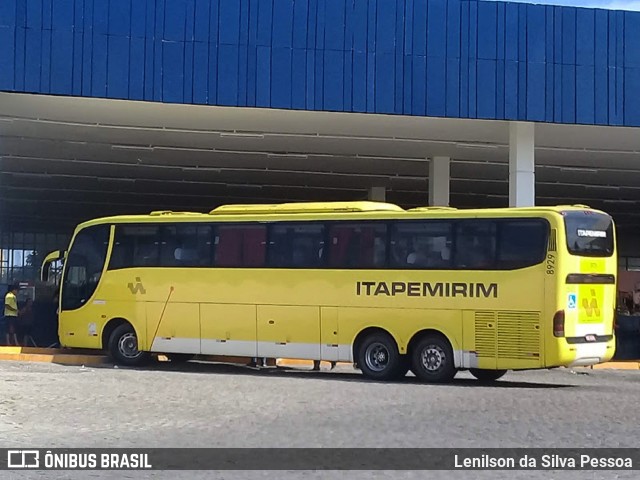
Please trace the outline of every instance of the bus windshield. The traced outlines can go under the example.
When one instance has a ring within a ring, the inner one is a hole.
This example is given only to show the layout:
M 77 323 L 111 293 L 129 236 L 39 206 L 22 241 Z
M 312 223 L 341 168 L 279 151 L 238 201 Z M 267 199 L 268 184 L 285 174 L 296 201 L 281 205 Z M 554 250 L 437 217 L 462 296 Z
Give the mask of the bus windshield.
M 608 215 L 587 210 L 583 211 L 567 211 L 563 213 L 567 239 L 567 246 L 570 253 L 574 255 L 597 257 L 608 257 L 612 255 L 614 250 L 613 227 L 612 218 Z
M 62 289 L 62 310 L 73 310 L 81 307 L 93 294 L 98 284 L 105 261 L 109 236 L 109 225 L 99 225 L 84 229 L 77 234 L 66 260 Z

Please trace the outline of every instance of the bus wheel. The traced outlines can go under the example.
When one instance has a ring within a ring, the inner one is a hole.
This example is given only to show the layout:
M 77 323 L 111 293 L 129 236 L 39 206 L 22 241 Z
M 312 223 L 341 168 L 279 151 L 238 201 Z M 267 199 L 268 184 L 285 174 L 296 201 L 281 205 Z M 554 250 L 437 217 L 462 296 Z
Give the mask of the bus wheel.
M 478 369 L 472 368 L 468 370 L 475 378 L 482 382 L 493 382 L 499 379 L 504 376 L 507 372 L 507 370 L 494 370 Z
M 149 359 L 149 353 L 138 350 L 138 343 L 135 331 L 130 324 L 125 323 L 115 328 L 110 337 L 108 344 L 110 354 L 116 363 L 129 366 L 141 365 Z
M 447 339 L 440 335 L 427 335 L 419 341 L 412 349 L 411 355 L 412 365 L 411 371 L 422 381 L 439 383 L 451 381 L 457 372 L 454 364 L 453 351 L 450 344 Z
M 390 380 L 397 379 L 402 370 L 403 363 L 394 340 L 389 335 L 382 333 L 375 333 L 368 336 L 361 342 L 358 354 L 358 365 L 364 375 L 370 379 L 379 380 Z

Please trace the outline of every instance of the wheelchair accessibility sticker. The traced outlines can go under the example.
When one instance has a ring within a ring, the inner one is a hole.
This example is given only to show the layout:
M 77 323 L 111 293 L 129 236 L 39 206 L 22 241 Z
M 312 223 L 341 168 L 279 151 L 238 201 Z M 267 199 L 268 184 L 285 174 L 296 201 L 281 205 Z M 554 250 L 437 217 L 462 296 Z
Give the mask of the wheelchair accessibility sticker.
M 569 310 L 573 310 L 577 308 L 577 294 L 575 293 L 570 293 L 568 294 L 567 303 L 567 309 Z

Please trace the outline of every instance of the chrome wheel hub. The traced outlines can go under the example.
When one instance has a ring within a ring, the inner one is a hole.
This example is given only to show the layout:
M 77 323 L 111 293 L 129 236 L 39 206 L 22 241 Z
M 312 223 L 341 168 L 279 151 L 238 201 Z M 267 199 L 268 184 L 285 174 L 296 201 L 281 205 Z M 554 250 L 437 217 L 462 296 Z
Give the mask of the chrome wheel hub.
M 118 349 L 122 356 L 128 358 L 135 358 L 142 354 L 138 349 L 137 342 L 137 338 L 134 333 L 127 333 L 119 339 L 118 345 Z
M 444 365 L 445 361 L 445 353 L 439 346 L 435 345 L 431 345 L 422 350 L 421 359 L 423 367 L 428 371 L 434 372 L 440 369 Z
M 365 363 L 369 369 L 376 372 L 380 372 L 384 370 L 388 367 L 390 355 L 388 349 L 383 343 L 375 342 L 368 346 L 365 352 Z

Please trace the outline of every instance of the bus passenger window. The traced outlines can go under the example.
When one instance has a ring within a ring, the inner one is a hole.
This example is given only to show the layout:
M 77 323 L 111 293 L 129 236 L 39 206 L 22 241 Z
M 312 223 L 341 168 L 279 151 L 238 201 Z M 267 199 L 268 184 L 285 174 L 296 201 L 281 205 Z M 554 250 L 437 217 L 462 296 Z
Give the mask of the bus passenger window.
M 510 269 L 524 268 L 542 263 L 545 257 L 549 227 L 547 222 L 541 219 L 514 219 L 501 222 L 499 228 L 500 233 L 499 236 L 498 267 L 505 270 Z
M 330 226 L 329 237 L 329 268 L 383 268 L 386 262 L 386 224 L 364 223 L 355 224 L 351 223 L 341 222 Z
M 215 258 L 214 265 L 217 267 L 240 267 L 242 264 L 242 240 L 243 234 L 241 226 L 218 226 L 215 239 Z
M 162 237 L 160 249 L 160 265 L 164 267 L 169 267 L 178 266 L 178 261 L 176 258 L 176 250 L 178 249 L 179 241 L 177 229 L 182 227 L 172 225 L 162 226 Z
M 391 237 L 391 256 L 392 268 L 443 269 L 448 268 L 450 264 L 450 251 L 452 240 L 452 227 L 450 223 L 439 221 L 407 221 L 396 224 Z
M 249 226 L 243 230 L 243 266 L 246 268 L 264 267 L 266 258 L 266 239 L 267 231 L 266 226 L 261 225 L 259 226 Z
M 237 267 L 252 268 L 264 266 L 266 253 L 266 226 L 262 225 L 221 225 L 216 228 L 215 247 L 215 258 L 214 263 L 216 267 Z
M 496 223 L 492 221 L 465 221 L 460 222 L 457 227 L 456 244 L 455 250 L 456 254 L 455 264 L 457 268 L 466 269 L 491 269 L 495 268 L 496 245 Z
M 288 224 L 275 224 L 271 225 L 268 266 L 276 268 L 320 268 L 323 264 L 325 255 L 324 240 L 324 225 L 313 223 L 304 223 Z
M 212 239 L 211 226 L 203 224 L 177 224 L 163 227 L 161 250 L 161 265 L 168 267 L 188 267 L 211 266 L 211 245 Z
M 156 267 L 160 265 L 160 227 L 157 225 L 116 225 L 115 239 L 109 267 L 111 269 L 116 269 L 138 267 Z

